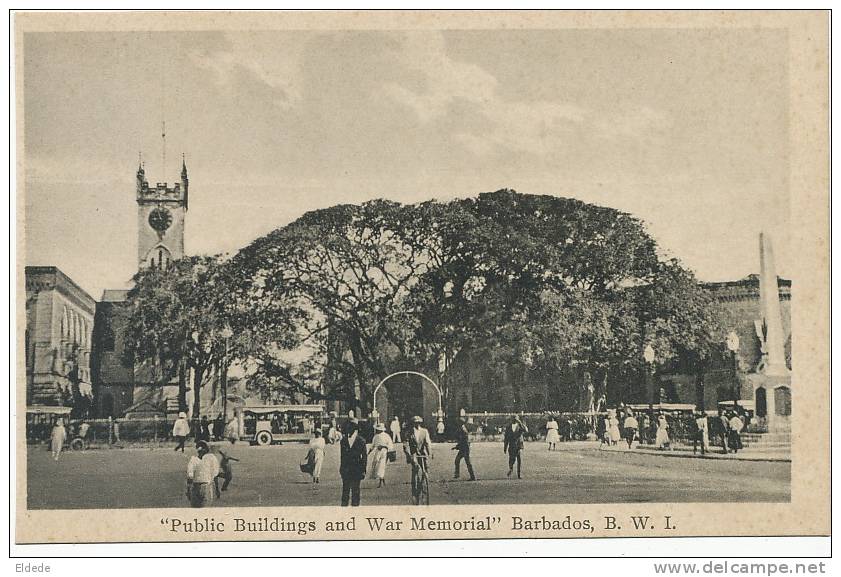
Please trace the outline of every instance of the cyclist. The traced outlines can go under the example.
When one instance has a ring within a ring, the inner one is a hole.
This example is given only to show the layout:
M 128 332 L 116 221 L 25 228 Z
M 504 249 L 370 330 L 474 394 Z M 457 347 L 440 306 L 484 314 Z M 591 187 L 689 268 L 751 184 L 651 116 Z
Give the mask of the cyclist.
M 428 472 L 428 460 L 432 455 L 432 446 L 429 431 L 422 426 L 423 420 L 419 415 L 412 418 L 413 427 L 404 439 L 404 451 L 407 458 L 407 462 L 412 465 L 412 474 L 411 481 L 412 493 L 415 504 L 419 504 L 421 475 L 421 468 L 423 468 L 424 472 Z

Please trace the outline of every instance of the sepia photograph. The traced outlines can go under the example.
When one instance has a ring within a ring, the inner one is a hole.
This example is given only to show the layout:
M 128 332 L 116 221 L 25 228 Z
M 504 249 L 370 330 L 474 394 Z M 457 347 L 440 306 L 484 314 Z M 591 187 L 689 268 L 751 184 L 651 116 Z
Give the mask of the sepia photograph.
M 15 14 L 17 114 L 17 541 L 34 542 L 239 539 L 376 538 L 443 538 L 759 534 L 829 534 L 828 203 L 826 97 L 828 15 L 822 12 L 754 13 L 166 13 Z M 139 529 L 85 526 L 77 511 L 135 522 Z

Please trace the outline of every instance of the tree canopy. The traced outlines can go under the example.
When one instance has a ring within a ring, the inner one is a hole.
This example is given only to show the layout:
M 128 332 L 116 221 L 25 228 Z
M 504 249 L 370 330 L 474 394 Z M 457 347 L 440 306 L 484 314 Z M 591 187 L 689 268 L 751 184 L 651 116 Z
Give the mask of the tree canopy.
M 193 370 L 197 409 L 202 379 L 213 366 L 235 359 L 245 368 L 248 386 L 264 399 L 344 400 L 354 407 L 370 408 L 373 386 L 392 371 L 414 369 L 436 376 L 443 388 L 458 384 L 458 365 L 478 361 L 485 369 L 509 375 L 505 390 L 487 391 L 503 407 L 526 409 L 527 382 L 537 380 L 554 390 L 554 399 L 568 408 L 583 408 L 579 399 L 606 393 L 618 401 L 633 397 L 629 383 L 640 380 L 643 347 L 652 345 L 662 366 L 682 357 L 699 370 L 723 340 L 721 315 L 712 300 L 680 262 L 659 257 L 657 246 L 639 219 L 627 213 L 566 198 L 522 194 L 505 189 L 471 198 L 405 205 L 383 199 L 313 211 L 255 241 L 230 258 L 192 257 L 175 261 L 169 269 L 145 269 L 139 273 L 129 299 L 132 310 L 126 352 L 134 360 L 153 364 L 161 381 L 170 380 L 180 367 Z
M 642 222 L 630 214 L 565 198 L 520 194 L 506 189 L 472 198 L 407 205 L 381 200 L 314 211 L 248 245 L 226 265 L 233 270 L 241 328 L 275 318 L 294 319 L 294 339 L 278 338 L 269 331 L 257 334 L 250 350 L 240 352 L 257 368 L 251 380 L 259 387 L 271 387 L 317 399 L 332 398 L 369 408 L 372 387 L 391 371 L 412 368 L 434 373 L 445 386 L 448 367 L 470 354 L 504 366 L 518 365 L 551 381 L 561 373 L 579 369 L 594 383 L 593 390 L 606 387 L 609 372 L 628 375 L 641 369 L 641 352 L 646 343 L 655 346 L 661 363 L 684 353 L 702 361 L 721 341 L 719 315 L 690 272 L 676 261 L 661 259 Z

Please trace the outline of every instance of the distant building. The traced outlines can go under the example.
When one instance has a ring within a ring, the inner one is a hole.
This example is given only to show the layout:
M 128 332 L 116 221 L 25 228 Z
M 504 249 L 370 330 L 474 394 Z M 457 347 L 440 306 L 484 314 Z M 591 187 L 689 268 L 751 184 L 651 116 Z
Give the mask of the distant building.
M 549 375 L 517 362 L 491 365 L 486 354 L 465 349 L 459 353 L 445 379 L 448 411 L 452 414 L 462 409 L 472 412 L 498 412 L 587 411 L 592 390 L 606 390 L 608 406 L 614 406 L 621 401 L 640 404 L 648 402 L 647 386 L 639 369 L 632 368 L 622 373 L 610 372 L 606 382 L 592 383 L 604 375 L 588 375 L 583 368 L 571 368 Z M 751 383 L 760 368 L 763 357 L 762 308 L 759 275 L 751 275 L 741 280 L 701 284 L 702 288 L 713 295 L 721 307 L 728 330 L 732 330 L 739 336 L 739 347 L 734 360 L 722 341 L 720 353 L 715 355 L 700 374 L 686 357 L 660 363 L 653 379 L 653 402 L 692 404 L 713 411 L 720 402 L 736 399 L 753 402 L 755 385 Z M 786 366 L 791 369 L 791 280 L 778 279 L 780 311 Z M 783 405 L 791 403 L 785 397 L 787 389 L 780 392 L 775 389 Z M 761 401 L 757 407 L 761 415 L 763 411 Z M 783 413 L 789 409 L 782 406 Z
M 90 361 L 96 302 L 92 297 L 55 266 L 26 266 L 25 271 L 26 303 L 25 352 L 26 376 L 26 405 L 73 406 L 78 413 L 84 414 L 90 406 L 92 391 Z
M 97 303 L 93 336 L 94 343 L 91 367 L 94 376 L 96 411 L 100 417 L 121 416 L 134 403 L 134 367 L 124 361 L 124 333 L 128 310 L 125 306 L 128 290 L 119 290 L 105 289 L 101 301 Z
M 664 402 L 693 403 L 706 409 L 715 409 L 718 402 L 733 400 L 734 395 L 743 400 L 753 400 L 753 390 L 747 379 L 748 375 L 755 373 L 763 356 L 761 334 L 762 305 L 760 298 L 760 275 L 753 274 L 738 281 L 703 283 L 702 287 L 713 295 L 722 307 L 728 326 L 739 336 L 739 347 L 734 360 L 728 352 L 712 359 L 709 368 L 700 376 L 691 373 L 687 366 L 679 360 L 671 372 L 659 374 L 660 391 L 655 391 L 655 403 L 659 400 L 659 394 L 665 394 Z M 786 365 L 791 369 L 791 280 L 778 279 L 779 296 Z

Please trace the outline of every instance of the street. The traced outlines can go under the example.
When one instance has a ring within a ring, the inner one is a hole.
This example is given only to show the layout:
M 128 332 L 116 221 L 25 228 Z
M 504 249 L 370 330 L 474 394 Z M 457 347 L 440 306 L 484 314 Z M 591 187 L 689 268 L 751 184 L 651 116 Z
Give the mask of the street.
M 548 452 L 543 442 L 527 443 L 523 456 L 523 479 L 507 479 L 507 459 L 500 442 L 479 442 L 472 444 L 471 453 L 478 480 L 470 483 L 462 463 L 462 480 L 452 480 L 455 452 L 450 444 L 436 445 L 431 467 L 430 504 L 562 504 L 660 502 L 784 502 L 790 499 L 790 463 L 712 460 L 668 457 L 634 452 L 598 451 L 598 446 L 588 442 L 562 444 L 560 451 Z M 189 506 L 184 494 L 186 462 L 195 451 L 191 446 L 183 454 L 168 448 L 103 449 L 63 453 L 56 463 L 45 448 L 29 446 L 27 456 L 29 509 L 167 508 Z M 241 461 L 234 464 L 234 479 L 230 488 L 213 506 L 278 506 L 339 505 L 340 489 L 338 444 L 327 447 L 320 485 L 315 485 L 298 468 L 308 448 L 303 444 L 261 447 L 222 445 Z M 397 462 L 387 465 L 387 486 L 377 489 L 375 480 L 367 479 L 362 483 L 362 505 L 404 505 L 409 503 L 409 467 L 399 451 Z

